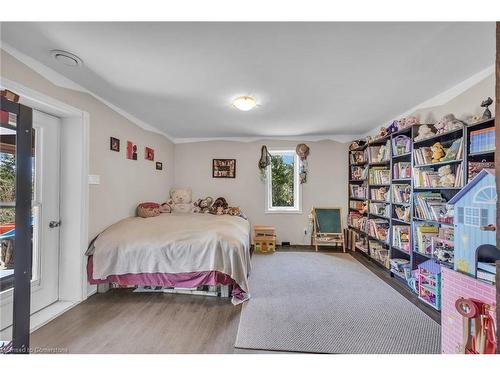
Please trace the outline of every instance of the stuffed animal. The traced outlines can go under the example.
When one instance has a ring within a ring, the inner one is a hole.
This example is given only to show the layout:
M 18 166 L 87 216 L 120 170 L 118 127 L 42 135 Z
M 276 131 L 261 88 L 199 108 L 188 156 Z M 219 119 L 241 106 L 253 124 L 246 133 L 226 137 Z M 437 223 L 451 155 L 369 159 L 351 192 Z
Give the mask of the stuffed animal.
M 382 138 L 388 135 L 388 131 L 387 128 L 383 127 L 381 127 L 379 133 L 378 137 L 381 138 Z
M 202 199 L 203 198 L 198 199 L 193 203 L 193 207 L 192 212 L 197 213 L 208 213 L 212 204 L 213 200 L 213 198 L 211 197 L 207 197 Z
M 448 114 L 444 116 L 433 126 L 437 129 L 437 134 L 440 134 L 448 132 L 454 130 L 463 126 L 463 122 L 455 118 L 456 117 L 452 114 Z
M 432 162 L 438 162 L 444 157 L 446 153 L 444 147 L 438 142 L 435 143 L 435 144 L 431 146 L 432 156 Z
M 154 217 L 160 215 L 160 206 L 158 203 L 150 202 L 146 202 L 139 204 L 137 208 L 137 216 L 144 218 Z
M 191 199 L 192 194 L 191 189 L 187 188 L 180 188 L 176 189 L 171 189 L 170 194 L 171 200 L 166 202 L 172 207 L 172 212 L 186 213 L 191 212 L 193 206 L 191 202 L 192 198 Z
M 228 204 L 225 198 L 221 197 L 218 197 L 211 206 L 209 211 L 211 214 L 220 215 L 224 214 L 224 210 L 228 208 Z
M 160 213 L 170 213 L 172 212 L 172 208 L 168 202 L 164 202 L 164 203 L 160 205 Z
M 241 211 L 239 207 L 229 207 L 225 210 L 225 214 L 233 216 L 239 216 L 241 215 Z
M 440 176 L 439 182 L 439 186 L 446 187 L 453 187 L 455 184 L 455 176 L 452 172 L 451 167 L 450 165 L 446 165 L 441 167 L 438 169 L 439 178 Z
M 396 121 L 398 129 L 399 130 L 405 129 L 411 126 L 416 125 L 419 123 L 418 118 L 415 116 L 410 116 L 408 117 L 402 118 Z
M 396 120 L 395 120 L 387 127 L 387 131 L 390 135 L 391 134 L 398 131 L 399 127 L 399 122 Z
M 435 134 L 434 133 L 431 128 L 427 125 L 423 124 L 425 125 L 421 125 L 418 130 L 418 134 L 416 138 L 415 137 L 415 141 L 418 141 L 426 139 L 431 137 Z

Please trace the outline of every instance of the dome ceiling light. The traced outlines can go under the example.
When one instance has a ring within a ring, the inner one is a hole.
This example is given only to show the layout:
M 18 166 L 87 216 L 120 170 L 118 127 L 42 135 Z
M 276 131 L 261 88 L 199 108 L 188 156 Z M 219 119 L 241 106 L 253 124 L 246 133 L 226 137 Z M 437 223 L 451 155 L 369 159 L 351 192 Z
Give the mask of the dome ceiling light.
M 257 104 L 256 100 L 254 97 L 250 96 L 242 96 L 235 98 L 233 101 L 233 106 L 242 111 L 248 111 L 254 108 Z
M 54 59 L 58 62 L 70 67 L 78 67 L 82 65 L 83 61 L 77 56 L 69 52 L 61 50 L 51 50 L 50 53 L 53 59 Z

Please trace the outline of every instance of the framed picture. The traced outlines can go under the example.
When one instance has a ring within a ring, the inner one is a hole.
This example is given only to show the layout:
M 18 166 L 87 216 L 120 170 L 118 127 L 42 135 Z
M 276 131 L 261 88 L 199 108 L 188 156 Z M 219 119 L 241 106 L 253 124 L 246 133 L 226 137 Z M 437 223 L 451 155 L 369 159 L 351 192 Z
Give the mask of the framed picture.
M 163 168 L 162 162 L 156 162 L 156 170 L 162 170 Z
M 135 144 L 131 141 L 127 141 L 127 159 L 133 160 L 137 160 L 137 145 Z
M 236 159 L 213 159 L 212 174 L 213 178 L 235 178 L 236 174 Z
M 116 138 L 112 137 L 110 137 L 110 150 L 118 152 L 120 151 L 120 140 Z
M 154 149 L 153 149 L 149 147 L 145 147 L 145 159 L 147 160 L 154 161 Z

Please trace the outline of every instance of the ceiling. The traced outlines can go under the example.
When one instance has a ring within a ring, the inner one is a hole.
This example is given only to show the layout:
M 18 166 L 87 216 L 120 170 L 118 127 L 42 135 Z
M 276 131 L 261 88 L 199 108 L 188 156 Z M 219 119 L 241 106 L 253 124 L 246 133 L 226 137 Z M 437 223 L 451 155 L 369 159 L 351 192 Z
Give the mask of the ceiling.
M 266 137 L 359 135 L 383 124 L 420 103 L 452 87 L 495 63 L 495 23 L 489 23 L 174 23 L 15 23 L 1 24 L 1 39 L 12 47 L 49 67 L 130 114 L 176 139 L 189 138 Z M 70 68 L 54 61 L 48 52 L 53 49 L 67 50 L 79 56 L 85 62 L 82 68 Z M 254 95 L 260 105 L 250 112 L 241 112 L 232 107 L 231 100 L 240 95 Z

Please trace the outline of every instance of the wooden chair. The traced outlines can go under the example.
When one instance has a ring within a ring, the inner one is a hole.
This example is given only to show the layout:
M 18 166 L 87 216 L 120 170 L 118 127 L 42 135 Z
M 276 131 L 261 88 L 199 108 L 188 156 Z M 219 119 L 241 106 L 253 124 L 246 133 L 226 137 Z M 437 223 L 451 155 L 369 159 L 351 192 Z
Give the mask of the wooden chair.
M 324 208 L 316 207 L 312 209 L 313 219 L 313 231 L 312 238 L 316 251 L 318 251 L 318 246 L 341 246 L 344 253 L 346 251 L 343 231 L 342 212 L 341 208 Z

